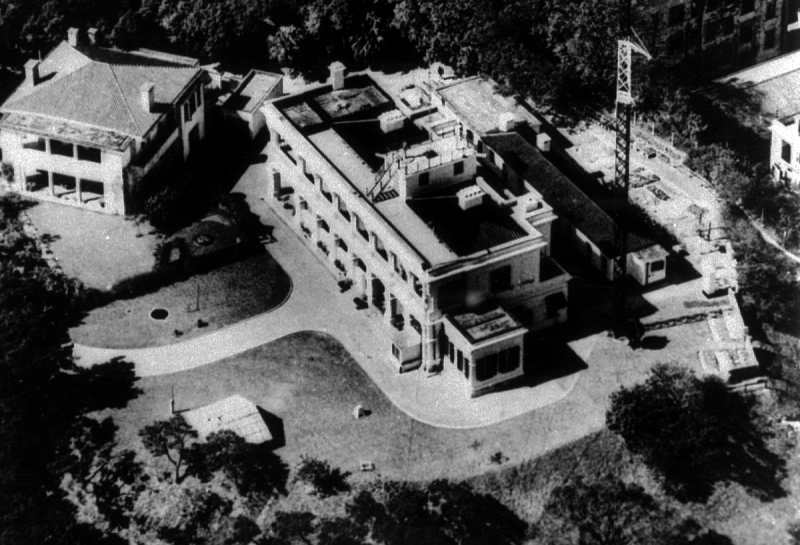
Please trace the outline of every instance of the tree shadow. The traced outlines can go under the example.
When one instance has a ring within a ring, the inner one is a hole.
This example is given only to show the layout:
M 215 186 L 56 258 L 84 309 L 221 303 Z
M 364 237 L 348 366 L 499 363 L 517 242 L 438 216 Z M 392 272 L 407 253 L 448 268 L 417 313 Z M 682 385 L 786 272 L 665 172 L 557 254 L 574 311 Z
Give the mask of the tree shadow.
M 71 409 L 71 414 L 80 414 L 109 409 L 123 409 L 130 402 L 144 392 L 134 384 L 140 379 L 136 375 L 133 363 L 125 360 L 121 357 L 117 357 L 105 363 L 86 368 L 77 368 L 71 372 L 60 376 L 59 390 L 62 398 L 62 407 Z

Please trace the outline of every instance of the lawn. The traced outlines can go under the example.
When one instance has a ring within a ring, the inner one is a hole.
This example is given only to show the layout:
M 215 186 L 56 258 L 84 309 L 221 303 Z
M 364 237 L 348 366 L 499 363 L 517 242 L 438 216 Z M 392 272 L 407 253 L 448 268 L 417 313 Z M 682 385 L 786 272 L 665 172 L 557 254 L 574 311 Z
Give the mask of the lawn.
M 71 329 L 70 334 L 74 342 L 90 346 L 110 348 L 135 348 L 164 345 L 194 337 L 273 309 L 285 300 L 291 288 L 291 282 L 285 272 L 268 253 L 261 253 L 251 257 L 165 287 L 156 292 L 132 299 L 121 299 L 91 311 L 84 317 L 80 325 Z M 150 317 L 151 311 L 156 308 L 165 309 L 170 313 L 165 320 L 155 320 Z
M 286 445 L 275 451 L 291 465 L 297 463 L 304 454 L 328 460 L 334 465 L 357 474 L 354 479 L 371 479 L 373 474 L 358 474 L 359 461 L 372 461 L 380 475 L 396 479 L 422 480 L 440 477 L 467 477 L 500 467 L 489 462 L 490 455 L 500 451 L 514 464 L 527 459 L 569 432 L 568 420 L 591 419 L 583 405 L 567 401 L 488 427 L 471 430 L 450 430 L 430 427 L 408 417 L 393 406 L 338 342 L 326 334 L 306 332 L 292 335 L 217 363 L 170 375 L 144 378 L 138 384 L 145 392 L 124 410 L 112 413 L 121 427 L 123 440 L 138 446 L 137 430 L 154 420 L 167 418 L 171 391 L 175 390 L 177 410 L 196 408 L 239 393 L 282 420 Z M 367 418 L 355 421 L 351 411 L 359 403 L 372 412 Z
M 55 203 L 38 202 L 26 211 L 40 235 L 53 235 L 55 239 L 50 246 L 66 275 L 79 279 L 90 288 L 106 290 L 124 278 L 151 271 L 154 264 L 153 254 L 158 240 L 156 236 L 149 233 L 150 229 L 146 224 L 140 227 L 122 217 L 96 213 Z

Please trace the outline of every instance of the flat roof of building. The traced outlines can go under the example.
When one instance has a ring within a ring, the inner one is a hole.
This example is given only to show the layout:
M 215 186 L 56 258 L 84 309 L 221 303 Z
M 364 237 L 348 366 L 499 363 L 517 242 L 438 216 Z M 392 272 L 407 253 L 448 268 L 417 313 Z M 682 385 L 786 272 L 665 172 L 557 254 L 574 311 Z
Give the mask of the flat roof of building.
M 499 306 L 490 310 L 479 312 L 470 312 L 457 315 L 447 315 L 451 322 L 462 334 L 467 340 L 474 344 L 506 333 L 526 331 L 524 327 Z
M 539 150 L 517 133 L 503 133 L 483 137 L 484 144 L 496 152 L 512 169 L 535 189 L 553 209 L 557 215 L 579 230 L 609 258 L 616 257 L 619 253 L 614 244 L 614 233 L 616 226 L 614 220 L 545 158 Z M 648 238 L 636 233 L 628 232 L 628 252 L 635 252 L 653 246 L 654 242 Z
M 760 100 L 761 108 L 755 115 L 751 112 L 739 112 L 739 116 L 744 115 L 753 123 L 760 124 L 755 117 L 763 116 L 770 119 L 784 119 L 800 112 L 800 51 L 786 54 L 715 80 L 715 84 L 730 84 L 741 90 L 746 90 L 751 94 L 752 98 Z M 707 92 L 713 95 L 721 90 L 712 88 Z
M 184 416 L 188 423 L 196 429 L 201 437 L 205 439 L 213 433 L 225 430 L 233 431 L 251 443 L 261 443 L 271 440 L 272 436 L 257 407 L 253 402 L 239 395 L 234 395 L 206 406 L 185 412 Z
M 260 106 L 269 94 L 282 79 L 282 75 L 252 69 L 245 77 L 226 101 L 223 106 L 227 108 L 250 113 Z
M 533 124 L 539 123 L 531 114 L 512 97 L 505 97 L 500 95 L 496 85 L 489 81 L 480 77 L 474 77 L 455 82 L 444 86 L 435 91 L 445 100 L 446 104 L 454 110 L 463 118 L 469 121 L 480 133 L 484 134 L 498 130 L 500 117 L 503 114 L 512 114 L 517 121 L 527 121 Z
M 445 245 L 460 258 L 528 236 L 528 234 L 511 215 L 510 210 L 501 207 L 485 194 L 481 203 L 465 210 L 460 207 L 457 192 L 465 188 L 475 185 L 475 179 L 445 187 L 408 200 L 407 205 L 435 235 Z

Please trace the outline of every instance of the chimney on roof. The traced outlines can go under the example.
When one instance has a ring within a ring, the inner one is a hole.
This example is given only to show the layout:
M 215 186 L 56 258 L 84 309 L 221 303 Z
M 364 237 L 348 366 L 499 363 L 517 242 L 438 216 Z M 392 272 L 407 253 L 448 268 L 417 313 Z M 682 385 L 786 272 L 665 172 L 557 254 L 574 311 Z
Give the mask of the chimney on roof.
M 482 204 L 485 193 L 478 185 L 472 185 L 457 192 L 458 203 L 460 208 L 463 210 L 467 210 L 474 207 Z
M 539 133 L 536 138 L 537 146 L 541 151 L 545 152 L 549 152 L 551 148 L 551 138 L 548 134 L 544 133 Z
M 25 83 L 30 87 L 34 87 L 39 83 L 40 79 L 39 72 L 39 68 L 40 62 L 34 59 L 30 59 L 24 64 L 25 70 Z
M 340 62 L 336 61 L 329 66 L 330 74 L 330 83 L 334 91 L 335 90 L 339 90 L 344 88 L 344 83 L 346 67 Z
M 79 29 L 73 27 L 68 29 L 68 44 L 73 47 L 79 46 Z
M 144 111 L 148 113 L 152 113 L 154 105 L 154 83 L 148 82 L 143 84 L 140 88 L 141 98 L 141 104 Z
M 94 27 L 88 29 L 87 33 L 90 45 L 97 45 L 98 35 L 98 29 Z
M 516 125 L 516 119 L 514 114 L 509 112 L 505 112 L 500 115 L 498 121 L 498 129 L 502 132 L 509 132 L 513 130 Z

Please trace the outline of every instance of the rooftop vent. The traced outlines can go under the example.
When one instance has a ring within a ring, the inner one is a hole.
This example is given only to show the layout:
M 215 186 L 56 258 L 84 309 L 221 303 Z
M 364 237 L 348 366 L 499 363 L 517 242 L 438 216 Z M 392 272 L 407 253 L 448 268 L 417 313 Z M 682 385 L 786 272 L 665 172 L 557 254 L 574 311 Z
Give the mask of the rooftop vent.
M 462 210 L 466 210 L 481 205 L 483 201 L 484 191 L 476 185 L 473 185 L 460 190 L 457 194 L 459 205 Z
M 340 62 L 336 61 L 329 66 L 330 74 L 330 83 L 334 91 L 335 90 L 339 90 L 344 88 L 344 83 L 346 67 Z
M 88 37 L 90 45 L 98 45 L 98 29 L 93 27 L 94 28 L 89 28 L 87 32 Z
M 379 116 L 380 128 L 385 134 L 403 128 L 404 122 L 404 115 L 397 108 L 383 113 Z
M 144 111 L 149 113 L 153 113 L 154 101 L 154 83 L 148 82 L 143 84 L 140 88 L 141 98 L 141 105 Z

